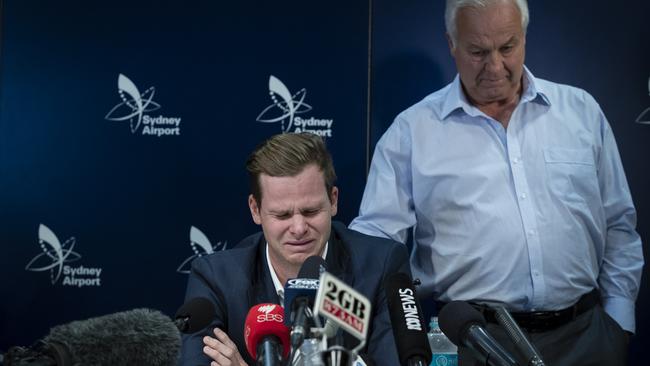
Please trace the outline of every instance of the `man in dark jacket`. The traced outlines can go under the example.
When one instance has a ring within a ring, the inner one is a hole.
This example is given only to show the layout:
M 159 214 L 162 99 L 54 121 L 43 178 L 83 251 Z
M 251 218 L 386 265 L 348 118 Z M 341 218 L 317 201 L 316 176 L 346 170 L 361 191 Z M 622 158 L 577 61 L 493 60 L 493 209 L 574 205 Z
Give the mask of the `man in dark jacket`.
M 310 134 L 285 134 L 274 136 L 259 146 L 250 156 L 246 165 L 250 176 L 251 190 L 248 202 L 254 222 L 262 227 L 262 232 L 248 237 L 232 249 L 197 259 L 193 263 L 186 295 L 187 299 L 201 296 L 212 300 L 216 306 L 216 316 L 211 325 L 202 333 L 185 336 L 180 365 L 245 365 L 254 363 L 246 351 L 244 341 L 244 323 L 249 308 L 260 303 L 283 303 L 283 286 L 289 278 L 296 278 L 304 259 L 314 255 L 322 256 L 328 264 L 328 271 L 356 289 L 371 301 L 372 311 L 366 354 L 368 359 L 380 365 L 399 365 L 383 287 L 385 276 L 397 272 L 410 273 L 406 247 L 393 241 L 368 236 L 348 229 L 343 225 L 331 220 L 337 212 L 338 190 L 334 185 L 336 177 L 331 158 L 321 138 Z M 344 344 L 350 348 L 356 344 Z

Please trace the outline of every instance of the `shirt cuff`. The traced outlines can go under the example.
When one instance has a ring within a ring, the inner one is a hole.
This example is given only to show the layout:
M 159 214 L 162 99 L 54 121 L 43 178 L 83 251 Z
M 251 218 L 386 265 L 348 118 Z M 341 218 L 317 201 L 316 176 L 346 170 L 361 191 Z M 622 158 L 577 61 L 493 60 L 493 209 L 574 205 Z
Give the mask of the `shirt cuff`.
M 604 311 L 611 317 L 626 331 L 635 333 L 635 304 L 632 300 L 624 298 L 613 297 L 611 298 L 602 298 Z

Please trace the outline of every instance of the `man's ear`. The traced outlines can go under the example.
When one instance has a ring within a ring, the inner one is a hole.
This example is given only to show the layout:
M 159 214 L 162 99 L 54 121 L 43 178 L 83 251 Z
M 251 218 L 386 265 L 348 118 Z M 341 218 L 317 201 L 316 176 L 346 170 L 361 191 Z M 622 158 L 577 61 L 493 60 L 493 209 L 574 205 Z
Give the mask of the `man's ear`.
M 253 220 L 256 224 L 261 225 L 261 218 L 259 206 L 257 202 L 252 194 L 250 194 L 248 198 L 248 203 L 251 214 Z
M 449 33 L 445 33 L 450 53 L 453 56 L 451 57 L 455 57 L 455 52 L 456 50 L 453 39 L 452 38 Z
M 331 212 L 332 212 L 331 216 L 335 216 L 337 213 L 338 198 L 339 192 L 337 187 L 333 186 L 330 194 Z

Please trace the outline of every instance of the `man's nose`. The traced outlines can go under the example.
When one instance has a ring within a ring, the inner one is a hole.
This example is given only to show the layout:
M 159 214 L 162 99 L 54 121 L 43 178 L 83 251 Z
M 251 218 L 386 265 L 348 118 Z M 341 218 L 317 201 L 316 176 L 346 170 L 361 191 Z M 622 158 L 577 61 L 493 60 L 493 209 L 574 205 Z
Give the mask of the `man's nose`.
M 300 237 L 306 234 L 307 232 L 308 225 L 307 224 L 304 216 L 300 214 L 295 214 L 292 218 L 291 227 L 290 229 L 292 234 L 297 237 Z
M 496 73 L 502 71 L 504 68 L 504 61 L 502 56 L 498 51 L 494 51 L 489 53 L 486 57 L 485 64 L 485 70 L 491 73 Z

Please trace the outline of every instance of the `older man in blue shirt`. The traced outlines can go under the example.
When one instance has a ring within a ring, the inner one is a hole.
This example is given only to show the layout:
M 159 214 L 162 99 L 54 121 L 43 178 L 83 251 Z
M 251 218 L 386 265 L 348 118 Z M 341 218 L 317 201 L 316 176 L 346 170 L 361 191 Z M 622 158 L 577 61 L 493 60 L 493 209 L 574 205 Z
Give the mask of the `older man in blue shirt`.
M 368 234 L 388 237 L 404 242 L 409 229 L 413 228 L 414 248 L 411 259 L 414 276 L 422 279 L 424 293 L 432 293 L 437 301 L 468 300 L 494 321 L 490 305 L 505 304 L 526 331 L 549 364 L 624 364 L 627 351 L 627 332 L 635 332 L 634 307 L 643 265 L 641 241 L 635 230 L 636 215 L 610 124 L 595 100 L 584 90 L 536 78 L 524 65 L 528 10 L 526 0 L 448 0 L 445 16 L 449 46 L 459 74 L 452 83 L 401 113 L 377 144 L 359 215 L 349 227 Z M 488 328 L 508 346 L 505 334 L 493 323 Z M 461 363 L 470 365 L 471 358 L 461 349 Z

